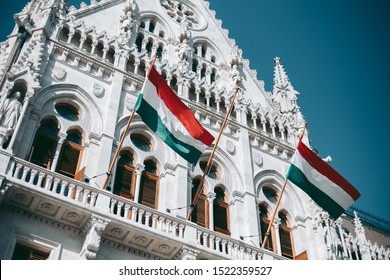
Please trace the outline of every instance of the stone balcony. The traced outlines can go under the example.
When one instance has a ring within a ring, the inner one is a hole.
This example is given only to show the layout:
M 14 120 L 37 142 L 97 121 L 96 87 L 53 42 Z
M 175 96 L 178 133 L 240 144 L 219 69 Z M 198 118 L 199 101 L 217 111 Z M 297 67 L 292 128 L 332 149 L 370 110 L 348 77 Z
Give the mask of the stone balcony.
M 93 254 L 86 257 L 90 259 L 95 258 L 101 244 L 118 249 L 127 247 L 161 259 L 234 259 L 247 260 L 270 259 L 286 259 L 271 252 L 245 243 L 199 226 L 182 218 L 158 211 L 81 182 L 69 178 L 17 158 L 6 151 L 0 149 L 0 202 L 49 219 L 63 226 L 71 228 L 87 238 L 91 231 L 91 225 L 99 221 L 104 225 L 98 236 L 98 243 Z

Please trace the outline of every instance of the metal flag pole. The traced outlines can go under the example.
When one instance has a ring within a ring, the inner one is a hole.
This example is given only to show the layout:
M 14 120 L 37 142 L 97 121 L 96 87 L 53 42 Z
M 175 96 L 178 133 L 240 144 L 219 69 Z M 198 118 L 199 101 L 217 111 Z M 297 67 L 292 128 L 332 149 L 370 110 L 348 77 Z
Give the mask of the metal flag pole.
M 110 176 L 111 176 L 113 167 L 114 167 L 115 163 L 120 151 L 124 141 L 126 135 L 127 135 L 130 125 L 135 113 L 135 109 L 133 109 L 129 118 L 127 124 L 123 133 L 119 144 L 117 148 L 113 158 L 109 167 L 109 169 L 106 173 L 106 177 L 102 187 L 103 191 L 106 187 Z M 149 68 L 150 69 L 153 67 L 157 57 L 157 52 L 156 52 Z
M 269 238 L 270 233 L 272 226 L 273 223 L 282 197 L 287 184 L 288 179 L 286 178 L 285 178 L 280 195 L 279 196 L 275 207 L 269 224 L 263 240 L 261 249 L 264 249 L 265 245 L 267 242 Z M 306 129 L 307 123 L 305 123 L 304 127 L 299 139 L 298 143 L 301 141 L 304 135 Z
M 227 121 L 232 109 L 237 94 L 239 89 L 238 85 L 235 89 L 231 102 L 223 122 L 220 129 L 219 133 L 212 151 L 208 160 L 207 164 L 205 168 L 200 182 L 192 202 L 191 207 L 187 215 L 186 220 L 188 221 L 190 218 L 193 210 L 196 206 L 198 202 L 199 198 L 200 195 L 203 189 L 204 179 L 205 181 L 205 176 L 207 175 L 211 165 L 215 151 L 216 151 L 218 144 Z

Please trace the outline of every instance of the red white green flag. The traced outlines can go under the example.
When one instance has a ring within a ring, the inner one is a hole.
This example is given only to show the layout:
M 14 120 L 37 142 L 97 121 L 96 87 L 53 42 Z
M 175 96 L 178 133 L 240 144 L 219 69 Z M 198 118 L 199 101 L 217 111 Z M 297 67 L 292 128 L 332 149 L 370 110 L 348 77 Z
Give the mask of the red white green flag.
M 171 89 L 157 71 L 153 64 L 149 70 L 142 89 L 135 106 L 135 110 L 140 116 L 145 124 L 154 132 L 171 148 L 190 163 L 195 164 L 204 150 L 212 144 L 214 138 L 196 119 L 192 112 Z
M 320 158 L 301 141 L 299 141 L 289 169 L 286 178 L 302 189 L 304 191 L 321 207 L 329 213 L 332 218 L 336 219 L 360 197 L 360 193 L 344 178 L 334 169 Z

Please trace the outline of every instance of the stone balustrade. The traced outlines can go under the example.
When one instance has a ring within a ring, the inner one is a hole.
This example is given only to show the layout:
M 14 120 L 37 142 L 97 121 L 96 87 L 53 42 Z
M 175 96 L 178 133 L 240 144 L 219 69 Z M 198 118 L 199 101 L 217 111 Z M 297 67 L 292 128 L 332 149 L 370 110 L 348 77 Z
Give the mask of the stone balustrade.
M 106 215 L 126 220 L 132 226 L 137 227 L 138 230 L 146 230 L 153 234 L 157 234 L 169 238 L 173 238 L 179 243 L 186 245 L 191 245 L 208 254 L 216 256 L 222 259 L 259 260 L 260 259 L 285 259 L 266 250 L 261 249 L 230 237 L 204 228 L 182 218 L 167 214 L 118 196 L 106 191 L 96 188 L 23 160 L 14 157 L 4 152 L 0 154 L 4 159 L 8 158 L 8 164 L 4 164 L 0 173 L 5 173 L 7 180 L 12 183 L 57 195 L 67 201 L 79 203 L 78 207 L 95 208 Z
M 95 205 L 98 194 L 98 190 L 88 185 L 70 178 L 20 159 L 12 158 L 10 162 L 11 167 L 8 175 L 13 179 L 21 182 L 22 184 L 52 192 L 57 194 L 68 200 L 72 200 L 93 206 Z

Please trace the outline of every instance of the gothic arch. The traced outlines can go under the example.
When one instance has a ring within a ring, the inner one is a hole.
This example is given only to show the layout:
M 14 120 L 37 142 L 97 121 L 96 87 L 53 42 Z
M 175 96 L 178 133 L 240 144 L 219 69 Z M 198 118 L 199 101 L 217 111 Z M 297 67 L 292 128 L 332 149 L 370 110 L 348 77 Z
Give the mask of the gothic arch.
M 103 127 L 103 117 L 99 107 L 96 103 L 90 96 L 91 95 L 76 85 L 66 84 L 59 84 L 57 85 L 52 85 L 44 88 L 34 95 L 32 102 L 35 109 L 42 112 L 49 104 L 53 104 L 57 101 L 62 101 L 75 104 L 78 106 L 84 115 L 78 123 L 78 125 L 82 126 L 85 132 L 92 133 L 99 135 L 102 133 Z
M 220 63 L 223 61 L 225 61 L 225 58 L 222 51 L 220 49 L 215 43 L 209 40 L 209 38 L 202 36 L 194 36 L 192 40 L 193 44 L 192 45 L 194 46 L 199 44 L 201 45 L 205 45 L 211 49 L 213 53 L 214 59 L 216 59 L 216 63 Z M 212 56 L 211 54 L 209 59 L 206 59 L 211 62 L 212 62 Z M 201 53 L 197 55 L 200 57 L 202 57 Z
M 161 27 L 161 28 L 154 30 L 157 32 L 151 32 L 152 33 L 156 35 L 156 37 L 161 37 L 159 38 L 164 39 L 160 36 L 159 35 L 159 31 L 163 31 L 164 33 L 164 38 L 169 38 L 174 37 L 174 33 L 172 28 L 168 21 L 164 18 L 162 17 L 158 14 L 153 11 L 149 10 L 144 10 L 146 11 L 142 11 L 139 15 L 139 22 L 141 22 L 144 20 L 148 20 L 153 19 L 162 26 Z M 138 28 L 138 32 L 142 31 Z M 146 30 L 150 32 L 149 30 L 150 29 L 144 29 Z
M 134 147 L 134 145 L 131 141 L 130 136 L 132 132 L 140 133 L 147 136 L 153 144 L 153 150 L 149 152 L 136 151 L 137 149 L 132 148 L 137 158 L 137 163 L 141 163 L 150 156 L 153 156 L 158 162 L 158 166 L 162 169 L 166 162 L 175 162 L 175 152 L 168 147 L 153 133 L 150 130 L 142 121 L 139 116 L 134 116 L 127 134 L 128 135 L 125 139 L 123 143 L 123 148 L 128 147 Z M 118 142 L 121 137 L 127 123 L 129 116 L 125 116 L 120 119 L 117 124 L 115 131 L 115 137 Z M 161 148 L 161 145 L 165 145 L 166 146 Z
M 274 170 L 264 170 L 257 173 L 254 177 L 254 184 L 256 188 L 256 195 L 258 199 L 262 201 L 266 201 L 263 193 L 262 192 L 262 188 L 267 185 L 270 185 L 278 191 L 279 195 L 284 182 L 284 177 L 278 172 Z M 282 200 L 279 207 L 279 211 L 283 209 L 284 210 L 291 214 L 296 213 L 299 215 L 304 215 L 305 212 L 304 201 L 297 191 L 297 187 L 288 182 L 283 195 Z M 273 211 L 275 204 L 274 205 L 267 203 Z M 293 221 L 293 219 L 290 220 Z

